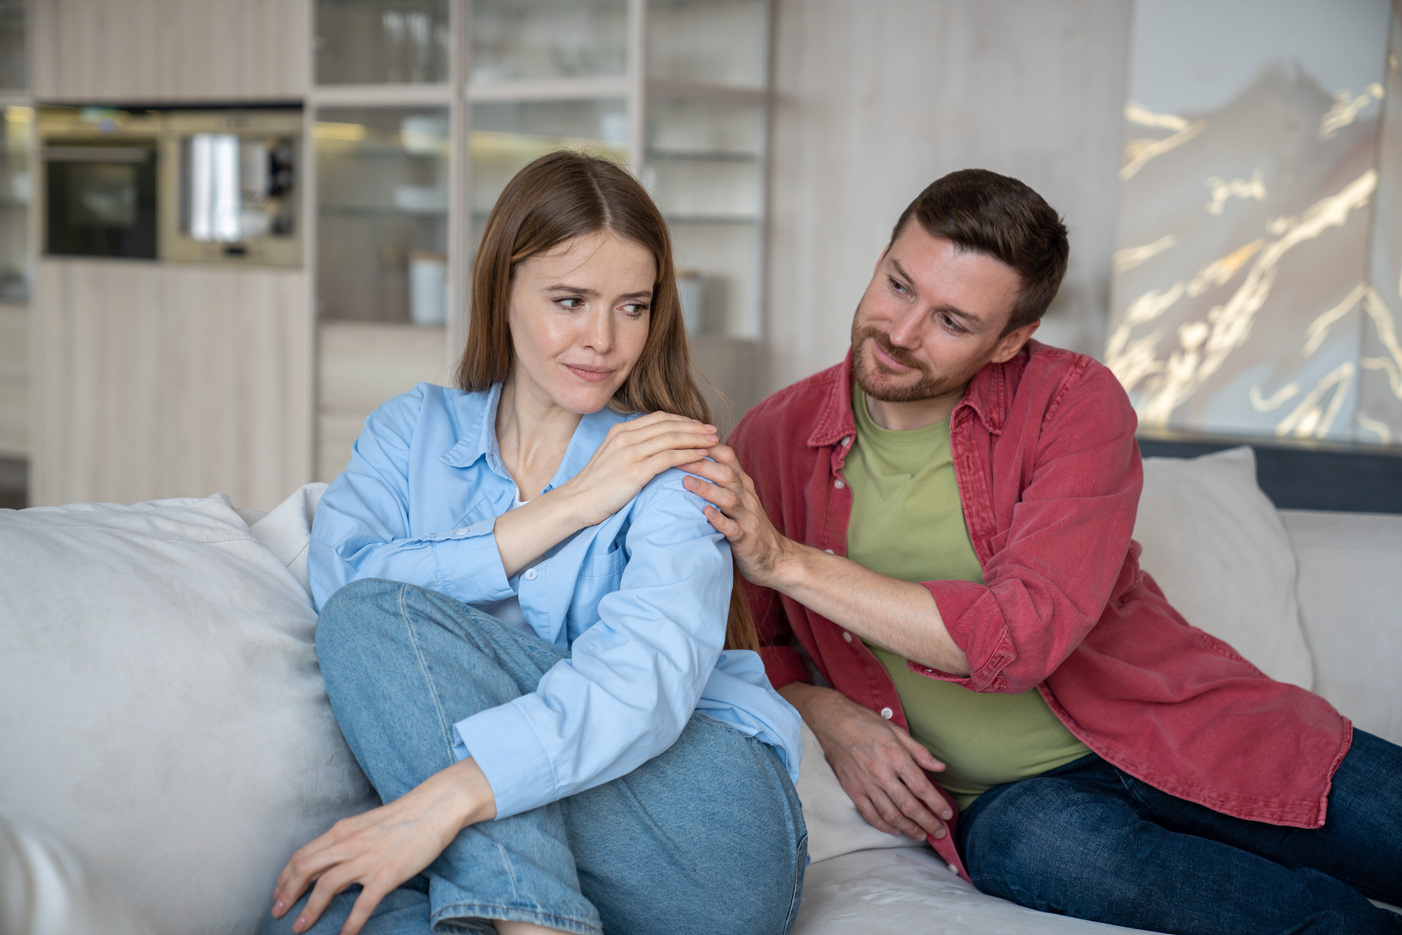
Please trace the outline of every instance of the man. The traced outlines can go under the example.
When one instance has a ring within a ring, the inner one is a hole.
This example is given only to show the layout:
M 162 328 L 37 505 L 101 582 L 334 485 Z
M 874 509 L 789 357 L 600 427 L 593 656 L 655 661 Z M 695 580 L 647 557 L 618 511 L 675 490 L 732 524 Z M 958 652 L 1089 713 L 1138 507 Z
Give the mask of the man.
M 1020 182 L 984 170 L 947 175 L 927 188 L 902 214 L 854 316 L 849 359 L 763 400 L 696 472 L 687 485 L 712 503 L 706 514 L 730 542 L 751 590 L 769 678 L 804 717 L 857 809 L 874 827 L 923 838 L 982 890 L 1043 910 L 1163 932 L 1402 932 L 1402 919 L 1363 898 L 1402 903 L 1402 749 L 1364 733 L 1310 692 L 1266 678 L 1224 643 L 1188 626 L 1139 567 L 1131 535 L 1142 481 L 1133 410 L 1113 375 L 1087 357 L 1029 342 L 1064 273 L 1068 251 L 1065 227 L 1042 198 Z

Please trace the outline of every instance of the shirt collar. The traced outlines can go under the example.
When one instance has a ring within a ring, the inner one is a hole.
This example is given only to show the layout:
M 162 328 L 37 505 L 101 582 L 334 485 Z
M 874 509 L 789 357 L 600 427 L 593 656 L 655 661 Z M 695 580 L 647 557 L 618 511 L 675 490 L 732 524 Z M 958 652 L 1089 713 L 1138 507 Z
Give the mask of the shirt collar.
M 819 419 L 807 442 L 810 447 L 821 447 L 833 445 L 855 434 L 856 426 L 852 405 L 852 356 L 850 348 L 837 374 L 838 378 L 832 382 Z M 1005 421 L 1006 364 L 989 363 L 977 372 L 971 380 L 962 399 L 951 414 L 951 428 L 955 423 L 955 418 L 960 410 L 967 407 L 973 411 L 991 434 L 1000 434 Z M 1025 347 L 1019 356 L 1029 353 Z
M 442 463 L 454 467 L 467 467 L 484 458 L 493 471 L 504 477 L 510 476 L 503 463 L 495 430 L 495 424 L 503 384 L 495 383 L 484 393 L 465 393 L 458 401 L 459 423 L 462 427 L 459 439 L 440 459 Z M 634 418 L 637 414 L 622 414 L 606 406 L 597 412 L 584 415 L 574 432 L 556 475 L 545 489 L 549 490 L 570 479 L 586 465 L 613 425 Z

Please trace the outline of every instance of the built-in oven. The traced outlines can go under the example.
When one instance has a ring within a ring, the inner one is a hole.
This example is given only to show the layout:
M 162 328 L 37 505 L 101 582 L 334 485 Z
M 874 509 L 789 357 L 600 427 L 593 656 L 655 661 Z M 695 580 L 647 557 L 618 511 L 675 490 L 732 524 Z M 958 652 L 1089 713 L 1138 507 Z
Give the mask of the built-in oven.
M 44 251 L 50 255 L 155 259 L 158 255 L 158 213 L 160 116 L 151 112 L 101 111 L 47 107 L 41 112 L 42 158 L 44 175 Z
M 302 111 L 294 108 L 127 110 L 108 108 L 45 107 L 40 114 L 41 153 L 44 176 L 44 250 L 49 255 L 298 266 L 303 262 L 298 169 L 301 161 Z

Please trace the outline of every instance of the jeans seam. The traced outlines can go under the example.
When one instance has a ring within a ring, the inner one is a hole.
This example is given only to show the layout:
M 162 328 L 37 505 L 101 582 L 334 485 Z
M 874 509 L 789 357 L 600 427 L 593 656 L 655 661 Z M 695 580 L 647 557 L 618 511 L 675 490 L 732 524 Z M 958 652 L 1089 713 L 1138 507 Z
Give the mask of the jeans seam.
M 790 905 L 782 932 L 787 935 L 796 923 L 801 901 L 803 881 L 805 876 L 808 834 L 805 830 L 796 849 L 794 885 Z
M 434 911 L 433 915 L 439 917 L 432 920 L 431 924 L 436 926 L 440 922 L 455 922 L 461 915 L 454 918 L 443 918 L 444 914 L 450 912 L 473 912 L 477 910 L 495 910 L 503 912 L 517 912 L 534 914 L 539 919 L 568 926 L 582 935 L 595 935 L 602 931 L 587 920 L 572 916 L 563 915 L 536 907 L 532 907 L 476 901 L 445 904 Z M 474 915 L 468 917 L 494 921 L 496 917 Z M 542 920 L 536 924 L 546 924 Z
M 519 901 L 520 896 L 517 881 L 517 877 L 506 849 L 499 842 L 493 841 L 498 851 L 510 885 L 512 890 L 512 898 Z
M 418 641 L 407 609 L 406 598 L 408 586 L 401 586 L 397 603 L 404 626 L 438 717 L 440 729 L 443 735 L 447 757 L 450 762 L 455 760 L 449 726 L 433 679 L 428 670 L 427 664 Z

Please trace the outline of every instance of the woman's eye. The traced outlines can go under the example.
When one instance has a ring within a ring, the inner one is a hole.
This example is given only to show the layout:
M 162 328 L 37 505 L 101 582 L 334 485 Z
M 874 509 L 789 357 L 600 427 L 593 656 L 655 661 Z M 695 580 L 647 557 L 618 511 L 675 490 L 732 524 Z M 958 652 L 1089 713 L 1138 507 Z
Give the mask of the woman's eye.
M 555 299 L 556 303 L 567 309 L 577 309 L 583 305 L 583 300 L 578 297 L 562 297 Z
M 630 303 L 622 307 L 624 312 L 630 316 L 635 318 L 640 317 L 650 310 L 650 305 L 646 303 Z

